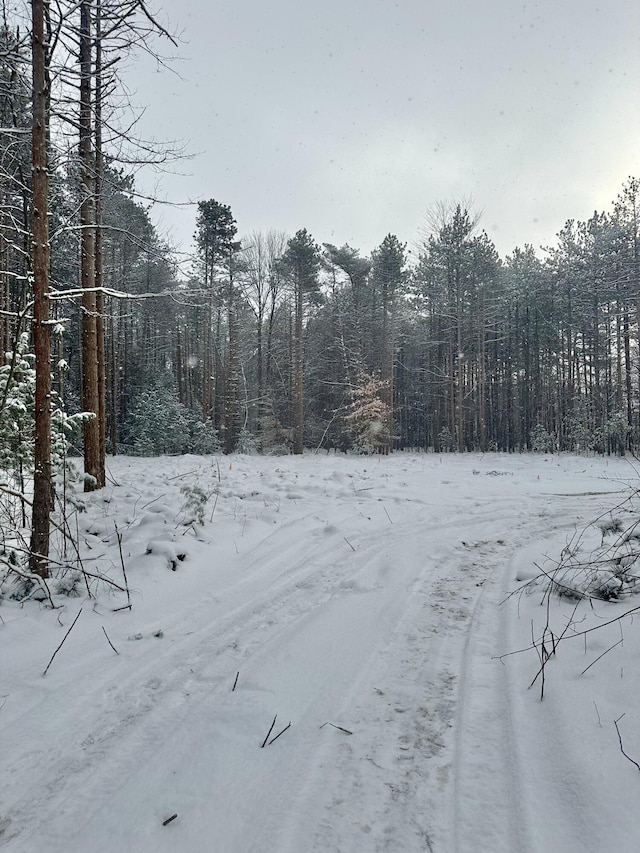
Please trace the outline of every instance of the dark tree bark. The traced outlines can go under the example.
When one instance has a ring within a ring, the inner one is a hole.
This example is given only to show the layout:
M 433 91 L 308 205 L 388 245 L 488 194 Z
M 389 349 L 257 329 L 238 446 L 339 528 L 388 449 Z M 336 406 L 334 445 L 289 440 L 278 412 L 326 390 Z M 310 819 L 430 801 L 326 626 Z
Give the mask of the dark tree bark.
M 291 348 L 292 380 L 293 450 L 294 454 L 302 454 L 304 439 L 304 355 L 303 335 L 304 331 L 304 312 L 305 300 L 318 289 L 319 248 L 305 229 L 301 229 L 288 241 L 287 248 L 282 260 L 282 267 L 289 279 L 294 297 L 294 306 Z
M 81 284 L 83 289 L 82 302 L 82 395 L 84 411 L 95 415 L 84 423 L 84 447 L 85 491 L 91 491 L 100 487 L 101 472 L 100 455 L 100 419 L 97 328 L 97 309 L 95 285 L 95 205 L 94 186 L 95 164 L 92 142 L 91 90 L 92 76 L 91 60 L 92 28 L 90 0 L 81 0 L 80 9 L 79 55 L 80 61 L 80 139 L 79 146 L 82 200 L 80 212 L 81 230 Z
M 295 299 L 292 360 L 293 364 L 293 407 L 294 427 L 293 454 L 303 454 L 304 425 L 303 358 L 303 328 L 304 302 L 303 279 L 299 275 L 295 283 Z
M 387 454 L 392 451 L 395 428 L 394 409 L 394 385 L 395 353 L 394 314 L 395 298 L 404 280 L 405 248 L 394 235 L 388 234 L 380 246 L 373 254 L 372 274 L 375 282 L 380 288 L 382 314 L 380 328 L 381 332 L 380 353 L 380 377 L 383 383 L 381 393 L 382 402 L 386 405 L 388 413 L 388 421 L 384 426 L 384 434 L 388 437 L 380 446 L 380 452 Z
M 102 227 L 103 205 L 104 166 L 102 144 L 102 61 L 101 0 L 97 0 L 96 4 L 95 109 L 95 265 L 97 357 L 98 411 L 97 415 L 99 436 L 98 487 L 104 487 L 106 479 L 105 468 L 106 444 L 106 369 L 105 346 L 105 313 L 103 286 L 103 231 Z
M 45 37 L 45 17 L 48 11 L 48 0 L 32 0 L 32 59 L 33 81 L 32 154 L 33 182 L 32 221 L 34 309 L 33 333 L 36 362 L 34 474 L 34 485 L 31 542 L 30 571 L 46 578 L 49 573 L 48 564 L 50 529 L 50 517 L 52 505 L 51 450 L 51 393 L 49 303 L 48 165 L 47 149 L 48 139 L 48 47 Z
M 240 331 L 236 287 L 234 276 L 234 254 L 237 244 L 233 244 L 229 248 L 228 265 L 227 310 L 228 342 L 228 354 L 225 387 L 225 410 L 224 453 L 231 453 L 236 449 L 241 428 L 240 391 L 241 377 L 240 342 Z

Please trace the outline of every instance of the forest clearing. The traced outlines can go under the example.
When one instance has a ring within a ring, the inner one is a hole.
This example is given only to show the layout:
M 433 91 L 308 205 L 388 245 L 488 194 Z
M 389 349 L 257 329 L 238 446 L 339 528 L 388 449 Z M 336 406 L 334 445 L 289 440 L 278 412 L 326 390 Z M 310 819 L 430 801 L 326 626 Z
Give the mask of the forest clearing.
M 43 593 L 16 602 L 6 580 L 0 602 L 2 747 L 0 751 L 0 850 L 72 853 L 148 853 L 350 851 L 540 853 L 629 853 L 640 838 L 637 798 L 640 739 L 638 720 L 639 623 L 632 616 L 584 634 L 635 607 L 632 591 L 613 601 L 545 595 L 544 577 L 568 546 L 584 559 L 637 523 L 633 499 L 638 473 L 632 460 L 568 455 L 431 454 L 361 457 L 307 453 L 298 457 L 238 456 L 110 459 L 106 489 L 82 495 L 83 511 L 74 516 L 81 561 L 46 580 L 55 608 Z M 544 632 L 550 639 L 541 701 L 540 640 Z
M 199 0 L 0 0 L 0 780 L 0 853 L 629 853 L 640 849 L 637 787 L 640 783 L 638 592 L 640 577 L 640 206 L 638 92 L 640 7 L 629 0 L 530 4 L 452 2 L 216 4 Z

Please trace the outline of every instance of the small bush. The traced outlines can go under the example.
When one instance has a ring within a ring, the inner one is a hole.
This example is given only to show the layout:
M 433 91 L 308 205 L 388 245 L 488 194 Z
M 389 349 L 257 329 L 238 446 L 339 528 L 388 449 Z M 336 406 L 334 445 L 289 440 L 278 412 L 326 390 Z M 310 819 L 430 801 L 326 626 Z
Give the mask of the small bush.
M 546 429 L 542 424 L 538 423 L 530 433 L 530 450 L 537 453 L 548 453 L 553 452 L 555 445 L 555 439 Z

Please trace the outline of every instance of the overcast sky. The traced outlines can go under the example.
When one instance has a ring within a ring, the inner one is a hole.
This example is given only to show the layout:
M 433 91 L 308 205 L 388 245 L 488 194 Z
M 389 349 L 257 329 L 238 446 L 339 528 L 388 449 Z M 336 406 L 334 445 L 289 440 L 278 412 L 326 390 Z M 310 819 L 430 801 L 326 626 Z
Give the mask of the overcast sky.
M 318 242 L 347 243 L 367 254 L 391 231 L 413 248 L 433 204 L 470 198 L 502 257 L 524 243 L 549 245 L 568 218 L 587 219 L 595 209 L 607 209 L 629 175 L 640 175 L 640 4 L 635 0 L 545 0 L 523 3 L 516 0 L 279 0 L 179 0 L 154 0 L 158 18 L 182 35 L 174 73 L 158 70 L 146 59 L 133 64 L 127 79 L 137 104 L 147 106 L 139 130 L 160 140 L 180 139 L 195 156 L 176 168 L 185 174 L 160 176 L 160 194 L 175 202 L 212 198 L 231 206 L 241 234 L 274 228 L 292 233 L 305 226 Z M 154 208 L 153 217 L 187 251 L 195 228 L 195 206 L 178 209 Z M 139 179 L 149 191 L 155 179 L 148 174 Z

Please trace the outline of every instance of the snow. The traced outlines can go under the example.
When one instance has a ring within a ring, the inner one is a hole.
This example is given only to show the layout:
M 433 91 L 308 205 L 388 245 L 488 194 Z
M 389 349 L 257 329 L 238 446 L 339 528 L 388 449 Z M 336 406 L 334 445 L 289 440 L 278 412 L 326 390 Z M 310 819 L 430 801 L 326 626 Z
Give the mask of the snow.
M 543 455 L 397 455 L 369 458 L 311 454 L 303 457 L 111 458 L 108 488 L 85 497 L 86 511 L 76 516 L 85 571 L 107 574 L 122 590 L 88 579 L 75 584 L 77 598 L 54 591 L 55 611 L 33 600 L 20 604 L 5 594 L 0 604 L 0 850 L 28 853 L 136 853 L 390 851 L 525 853 L 627 853 L 640 848 L 639 770 L 621 751 L 615 720 L 627 754 L 640 762 L 639 621 L 605 622 L 634 607 L 635 597 L 616 602 L 548 598 L 536 578 L 586 526 L 622 502 L 638 477 L 628 460 Z M 563 638 L 545 668 L 544 699 L 540 699 L 539 656 L 530 644 L 547 626 Z M 597 525 L 580 540 L 598 546 L 603 534 Z M 77 616 L 73 627 L 43 676 L 44 670 Z

